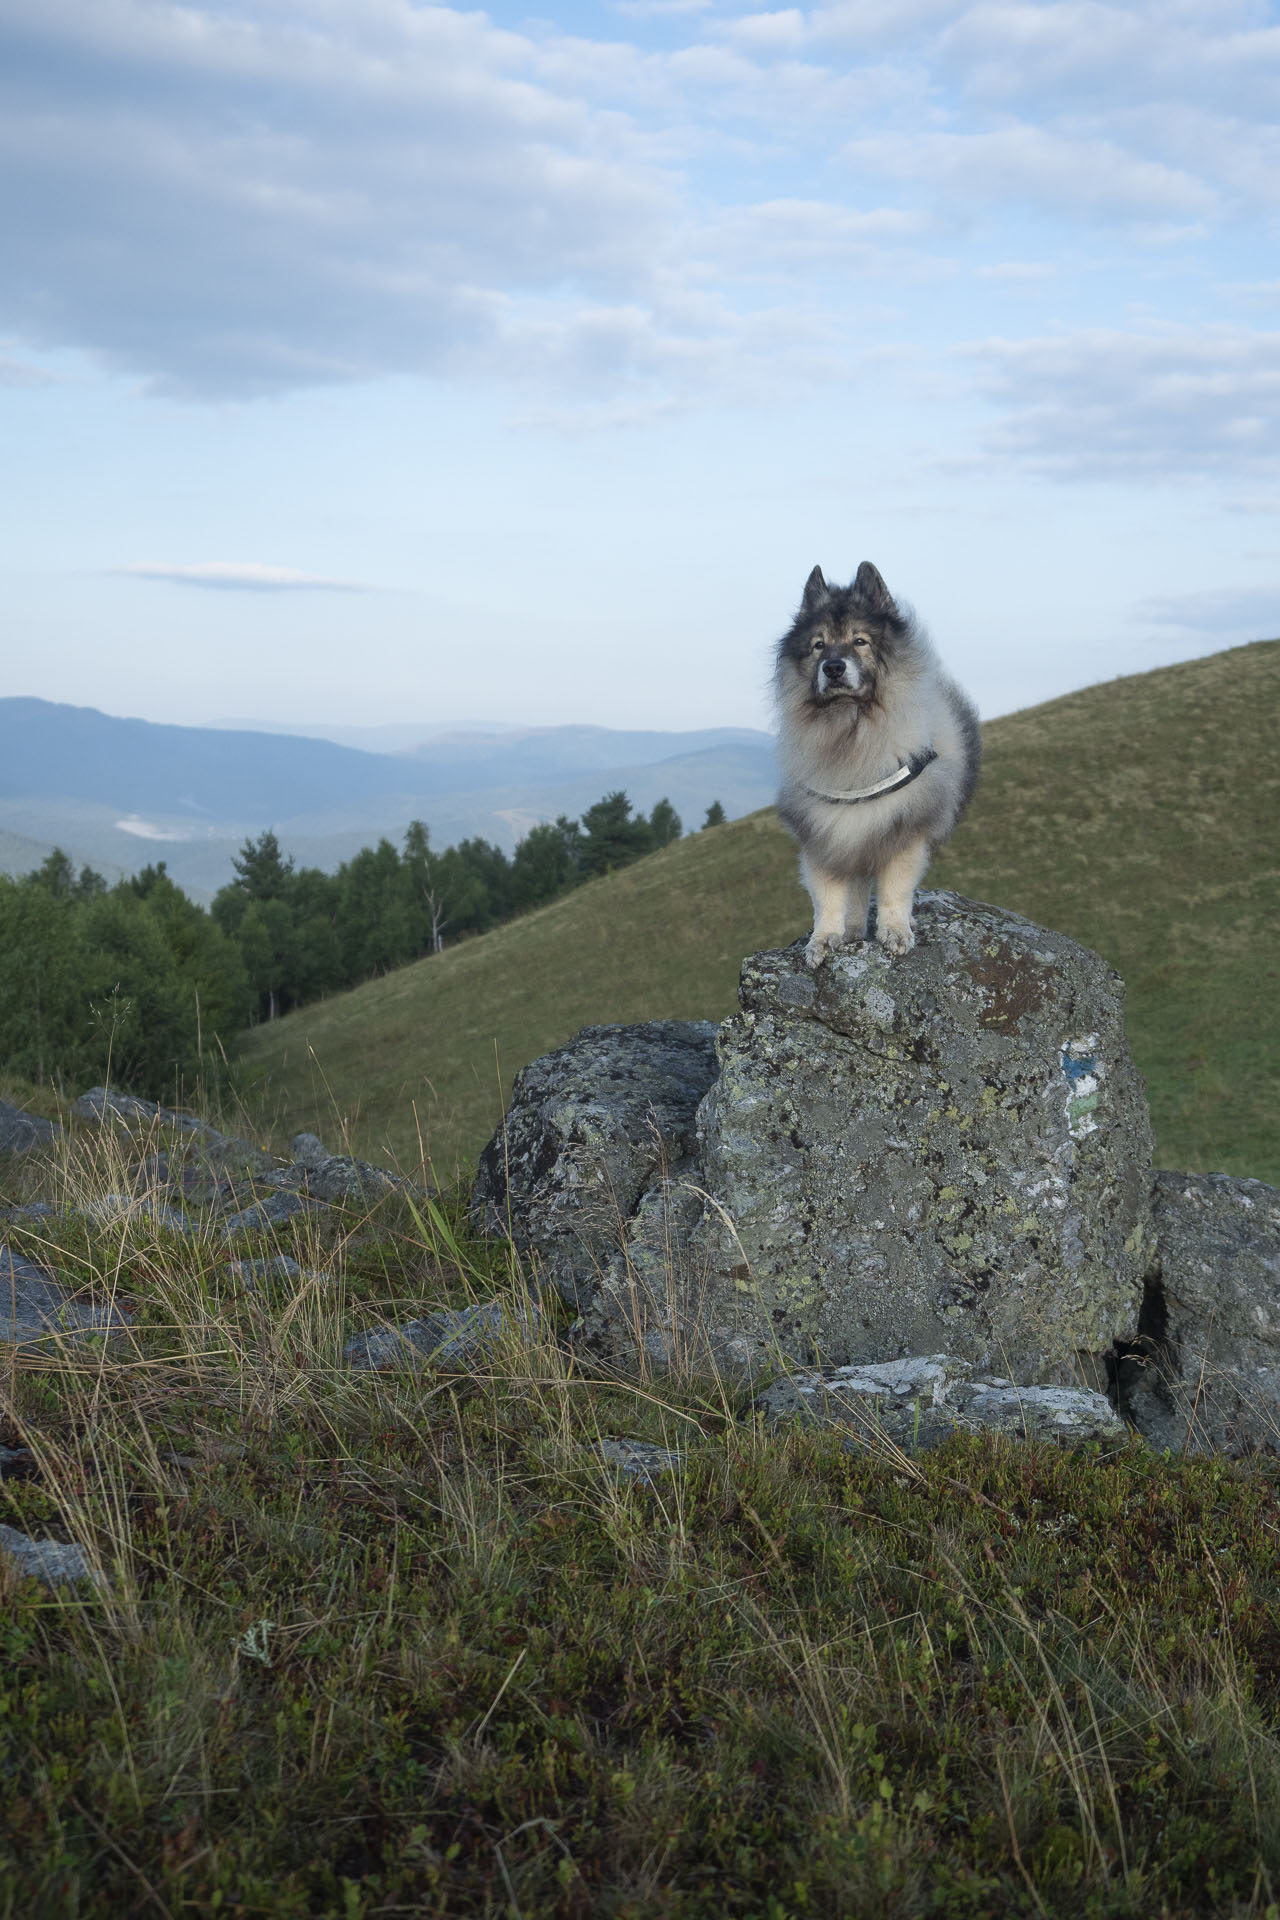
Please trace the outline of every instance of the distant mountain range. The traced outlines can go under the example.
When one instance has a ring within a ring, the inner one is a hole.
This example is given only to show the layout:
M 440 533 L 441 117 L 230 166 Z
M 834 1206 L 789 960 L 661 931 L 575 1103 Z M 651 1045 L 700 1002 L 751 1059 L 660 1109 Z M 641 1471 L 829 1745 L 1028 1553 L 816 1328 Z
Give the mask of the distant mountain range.
M 439 847 L 478 834 L 510 850 L 531 825 L 564 812 L 575 817 L 604 792 L 621 786 L 646 812 L 665 795 L 692 828 L 717 798 L 731 818 L 767 803 L 774 786 L 772 737 L 764 732 L 733 728 L 680 732 L 618 730 L 590 726 L 422 735 L 410 725 L 350 731 L 381 737 L 381 750 L 254 728 L 168 726 L 35 699 L 0 699 L 0 871 L 27 872 L 55 844 L 113 877 L 162 858 L 175 879 L 196 896 L 206 897 L 232 877 L 231 857 L 245 839 L 271 827 L 301 863 L 331 868 L 383 835 L 398 839 L 413 818 L 424 819 Z

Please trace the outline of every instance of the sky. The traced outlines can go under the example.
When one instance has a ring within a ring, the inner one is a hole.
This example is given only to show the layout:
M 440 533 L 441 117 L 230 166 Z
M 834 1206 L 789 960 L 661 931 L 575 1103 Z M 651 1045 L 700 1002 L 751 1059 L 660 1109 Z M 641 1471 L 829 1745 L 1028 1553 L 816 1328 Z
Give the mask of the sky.
M 771 654 L 814 563 L 841 582 L 867 557 L 923 618 L 945 662 L 987 715 L 1280 631 L 1280 5 L 1257 0 L 850 0 L 761 12 L 734 0 L 552 0 L 545 14 L 505 0 L 485 11 L 376 0 L 0 0 L 0 576 L 4 691 L 192 725 L 231 715 L 307 724 L 768 725 Z

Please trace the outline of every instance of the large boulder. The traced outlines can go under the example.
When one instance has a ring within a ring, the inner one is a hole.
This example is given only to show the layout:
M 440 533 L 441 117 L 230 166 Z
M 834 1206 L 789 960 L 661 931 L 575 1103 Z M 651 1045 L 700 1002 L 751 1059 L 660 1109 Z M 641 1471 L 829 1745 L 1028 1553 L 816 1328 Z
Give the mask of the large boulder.
M 1153 1444 L 1179 1452 L 1280 1452 L 1280 1192 L 1258 1181 L 1225 1176 L 1159 1172 L 1154 1187 L 1155 1251 L 1136 1340 L 1128 1344 L 1118 1368 L 1121 1407 Z
M 945 894 L 920 896 L 918 942 L 912 954 L 896 959 L 875 943 L 857 943 L 810 972 L 801 946 L 748 958 L 742 972 L 739 1013 L 718 1030 L 719 1073 L 698 1110 L 696 1150 L 684 1160 L 651 1152 L 594 1219 L 591 1264 L 601 1283 L 583 1302 L 579 1340 L 602 1357 L 709 1358 L 754 1372 L 776 1360 L 833 1367 L 942 1352 L 1018 1384 L 1105 1384 L 1107 1350 L 1135 1330 L 1151 1248 L 1150 1133 L 1143 1091 L 1123 1034 L 1121 980 L 1096 954 L 1014 915 Z M 570 1176 L 552 1131 L 521 1120 L 538 1145 L 537 1177 L 512 1160 L 507 1192 L 527 1243 L 543 1231 L 542 1195 L 566 1192 Z M 595 1030 L 597 1066 L 606 1071 L 629 1029 Z M 644 1109 L 644 1086 L 629 1085 L 630 1111 Z M 578 1100 L 591 1093 L 590 1061 L 583 1060 Z M 546 1063 L 534 1063 L 525 1080 L 534 1087 Z
M 484 1232 L 508 1234 L 570 1305 L 581 1306 L 598 1291 L 600 1279 L 646 1189 L 666 1172 L 687 1173 L 694 1145 L 696 1108 L 716 1074 L 715 1028 L 706 1022 L 652 1022 L 634 1026 L 587 1027 L 569 1044 L 532 1062 L 516 1076 L 507 1117 L 483 1153 L 473 1200 L 477 1222 Z

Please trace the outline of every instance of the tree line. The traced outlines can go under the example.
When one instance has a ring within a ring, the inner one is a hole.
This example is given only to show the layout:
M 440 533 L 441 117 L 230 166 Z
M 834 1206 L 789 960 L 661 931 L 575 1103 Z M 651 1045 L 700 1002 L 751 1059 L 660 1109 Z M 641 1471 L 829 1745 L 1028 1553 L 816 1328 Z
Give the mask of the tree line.
M 232 863 L 235 876 L 206 909 L 188 899 L 159 863 L 115 885 L 56 851 L 24 879 L 0 878 L 0 1064 L 16 1078 L 84 1084 L 105 1078 L 136 1092 L 180 1099 L 182 1086 L 220 1075 L 234 1033 L 488 929 L 682 837 L 682 822 L 666 798 L 646 817 L 620 791 L 606 795 L 577 820 L 562 817 L 533 827 L 511 854 L 479 837 L 436 851 L 423 822 L 412 822 L 399 849 L 386 837 L 329 873 L 295 864 L 271 830 L 245 843 Z M 716 826 L 726 817 L 716 801 L 702 824 Z

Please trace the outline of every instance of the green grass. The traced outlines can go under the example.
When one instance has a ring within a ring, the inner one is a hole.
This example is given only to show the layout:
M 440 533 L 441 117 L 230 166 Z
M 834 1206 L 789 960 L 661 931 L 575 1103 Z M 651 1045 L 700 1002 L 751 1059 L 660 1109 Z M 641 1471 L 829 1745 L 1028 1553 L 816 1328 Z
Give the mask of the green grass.
M 400 1198 L 371 1211 L 338 1210 L 277 1244 L 334 1280 L 283 1283 L 255 1296 L 232 1287 L 215 1227 L 188 1241 L 141 1219 L 9 1229 L 12 1241 L 102 1296 L 131 1311 L 131 1333 L 117 1345 L 9 1352 L 0 1381 L 0 1440 L 30 1448 L 39 1474 L 0 1483 L 0 1520 L 32 1534 L 79 1541 L 110 1584 L 52 1591 L 0 1572 L 0 1913 L 8 1920 L 136 1914 L 516 1916 L 516 1920 L 800 1920 L 801 1916 L 1276 1918 L 1280 1875 L 1280 1468 L 1158 1458 L 1135 1442 L 1108 1452 L 968 1439 L 922 1459 L 797 1428 L 765 1433 L 734 1389 L 691 1377 L 623 1382 L 583 1375 L 550 1337 L 504 1348 L 477 1374 L 349 1375 L 339 1363 L 344 1336 L 371 1321 L 521 1288 L 511 1249 L 467 1242 L 457 1213 L 415 1214 Z M 80 1206 L 127 1183 L 122 1139 L 81 1130 L 47 1164 L 11 1169 L 7 1193 Z M 596 1451 L 602 1436 L 643 1437 L 684 1453 L 685 1470 L 651 1488 L 619 1480 Z
M 987 725 L 984 776 L 970 817 L 936 862 L 929 881 L 1015 909 L 1098 948 L 1127 980 L 1129 1033 L 1150 1093 L 1160 1165 L 1280 1179 L 1280 1130 L 1277 1125 L 1280 904 L 1276 851 L 1280 790 L 1274 719 L 1280 707 L 1280 642 L 1266 642 L 1098 686 Z M 734 1009 L 741 956 L 795 939 L 808 925 L 808 901 L 796 882 L 794 846 L 766 813 L 688 839 L 524 919 L 250 1034 L 241 1055 L 261 1120 L 280 1137 L 303 1127 L 346 1138 L 357 1150 L 415 1165 L 423 1151 L 440 1174 L 471 1163 L 502 1113 L 501 1080 L 587 1023 L 673 1017 L 723 1018 Z

